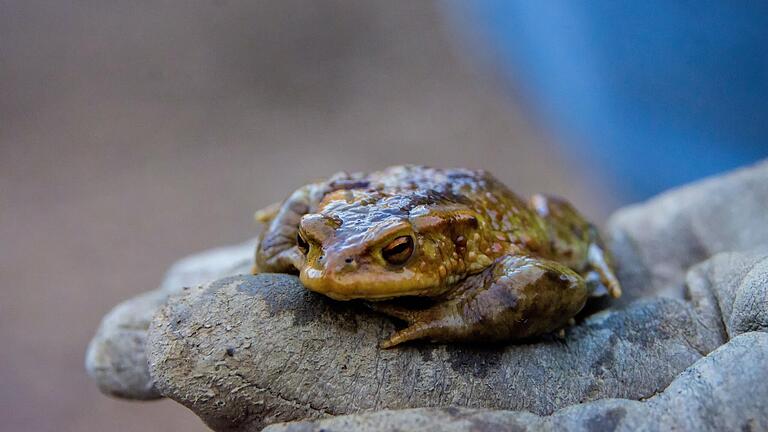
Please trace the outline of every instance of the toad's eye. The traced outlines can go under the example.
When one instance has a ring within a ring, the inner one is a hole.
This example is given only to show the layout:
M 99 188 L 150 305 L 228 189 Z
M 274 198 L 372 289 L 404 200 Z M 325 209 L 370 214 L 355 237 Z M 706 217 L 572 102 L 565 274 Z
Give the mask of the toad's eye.
M 389 264 L 398 265 L 402 265 L 410 258 L 414 251 L 414 239 L 410 236 L 406 235 L 395 238 L 395 239 L 382 249 L 382 256 Z
M 309 245 L 300 232 L 297 235 L 296 242 L 297 240 L 297 246 L 302 253 L 302 254 L 306 255 L 308 253 L 309 249 Z

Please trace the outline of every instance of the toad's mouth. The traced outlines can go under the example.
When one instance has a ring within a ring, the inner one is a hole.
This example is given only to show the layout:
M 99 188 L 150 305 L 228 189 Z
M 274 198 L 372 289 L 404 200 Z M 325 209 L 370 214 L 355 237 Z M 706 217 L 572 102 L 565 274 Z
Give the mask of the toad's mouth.
M 439 281 L 427 275 L 419 274 L 407 269 L 403 269 L 397 272 L 382 272 L 374 274 L 363 272 L 347 273 L 343 275 L 337 275 L 321 270 L 310 268 L 304 268 L 300 274 L 300 279 L 303 285 L 311 291 L 325 295 L 335 300 L 344 300 L 363 299 L 376 301 L 405 296 L 434 296 L 443 293 Z

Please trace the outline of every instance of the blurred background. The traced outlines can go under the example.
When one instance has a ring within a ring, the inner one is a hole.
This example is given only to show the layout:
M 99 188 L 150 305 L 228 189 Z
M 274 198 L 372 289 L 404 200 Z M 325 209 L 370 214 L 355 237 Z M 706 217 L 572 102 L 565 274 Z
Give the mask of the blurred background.
M 370 170 L 400 163 L 486 168 L 520 194 L 543 192 L 565 196 L 594 221 L 603 222 L 612 209 L 682 182 L 737 166 L 766 155 L 766 56 L 762 53 L 768 21 L 760 3 L 725 17 L 716 4 L 666 14 L 656 8 L 588 8 L 573 2 L 376 2 L 275 0 L 254 2 L 229 0 L 132 2 L 19 0 L 0 2 L 0 376 L 0 430 L 59 431 L 104 430 L 137 431 L 206 430 L 193 414 L 173 402 L 128 403 L 101 395 L 84 372 L 82 357 L 101 317 L 117 302 L 158 286 L 166 267 L 181 256 L 214 246 L 238 242 L 256 234 L 252 211 L 282 198 L 298 186 L 341 170 Z

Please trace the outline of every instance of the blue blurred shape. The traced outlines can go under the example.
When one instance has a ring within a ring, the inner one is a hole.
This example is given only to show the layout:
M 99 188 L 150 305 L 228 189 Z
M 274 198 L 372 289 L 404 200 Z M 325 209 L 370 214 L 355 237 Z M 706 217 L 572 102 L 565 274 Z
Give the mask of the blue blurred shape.
M 768 156 L 768 1 L 584 1 L 570 0 L 522 1 L 478 0 L 451 3 L 453 21 L 467 27 L 488 46 L 495 59 L 549 127 L 559 134 L 572 155 L 592 160 L 595 173 L 603 173 L 627 199 L 643 198 L 667 188 Z

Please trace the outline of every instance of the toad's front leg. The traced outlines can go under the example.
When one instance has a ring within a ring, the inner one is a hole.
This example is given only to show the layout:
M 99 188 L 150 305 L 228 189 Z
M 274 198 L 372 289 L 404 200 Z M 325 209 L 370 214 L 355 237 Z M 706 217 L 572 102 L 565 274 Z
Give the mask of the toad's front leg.
M 267 272 L 284 273 L 296 273 L 303 257 L 296 246 L 298 229 L 301 218 L 315 207 L 327 189 L 327 183 L 314 183 L 302 187 L 293 192 L 284 202 L 278 205 L 274 204 L 256 213 L 256 219 L 268 224 L 260 235 L 255 256 L 254 274 Z
M 399 307 L 393 302 L 373 305 L 374 309 L 408 322 L 408 327 L 396 333 L 388 340 L 382 342 L 381 348 L 389 348 L 404 342 L 419 339 L 427 339 L 440 342 L 462 341 L 467 342 L 495 342 L 523 338 L 550 332 L 562 327 L 583 308 L 588 296 L 587 288 L 582 277 L 569 268 L 557 262 L 524 256 L 506 256 L 497 260 L 492 266 L 481 273 L 468 278 L 458 286 L 447 299 L 428 309 L 415 310 Z

